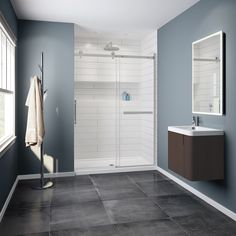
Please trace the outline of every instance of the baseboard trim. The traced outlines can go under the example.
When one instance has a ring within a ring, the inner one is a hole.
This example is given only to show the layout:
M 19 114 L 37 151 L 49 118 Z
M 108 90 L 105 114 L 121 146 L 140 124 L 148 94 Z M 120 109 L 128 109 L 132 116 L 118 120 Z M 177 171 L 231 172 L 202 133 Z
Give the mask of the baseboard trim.
M 76 175 L 80 175 L 97 174 L 115 173 L 128 172 L 143 171 L 156 170 L 156 166 L 148 166 L 144 167 L 145 166 L 141 167 L 128 167 L 110 168 L 103 168 L 97 169 L 99 168 L 89 169 L 79 169 L 75 171 L 76 173 Z
M 46 173 L 44 174 L 45 178 L 52 178 L 65 177 L 69 177 L 77 175 L 74 173 L 76 172 L 59 172 L 55 173 Z M 18 175 L 18 179 L 21 180 L 35 179 L 39 179 L 40 178 L 40 174 L 30 174 L 26 175 Z
M 178 184 L 201 199 L 218 210 L 229 217 L 235 221 L 236 221 L 236 213 L 225 207 L 217 202 L 211 198 L 202 193 L 184 182 L 165 170 L 159 167 L 156 167 L 156 170 L 160 172 Z
M 8 206 L 8 204 L 9 204 L 12 197 L 14 193 L 14 192 L 19 180 L 18 176 L 17 176 L 11 189 L 5 202 L 1 210 L 0 215 L 0 222 L 1 222 Z

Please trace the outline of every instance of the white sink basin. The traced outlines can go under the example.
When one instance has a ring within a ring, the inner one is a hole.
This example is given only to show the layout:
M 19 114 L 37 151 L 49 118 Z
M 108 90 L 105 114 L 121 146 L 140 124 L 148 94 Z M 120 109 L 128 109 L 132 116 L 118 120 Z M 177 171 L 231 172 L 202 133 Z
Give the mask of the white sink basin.
M 193 128 L 192 130 L 192 126 L 169 126 L 168 129 L 168 131 L 170 131 L 181 134 L 189 136 L 211 136 L 220 135 L 224 135 L 224 131 L 220 129 L 206 128 L 208 127 L 195 126 L 194 130 Z

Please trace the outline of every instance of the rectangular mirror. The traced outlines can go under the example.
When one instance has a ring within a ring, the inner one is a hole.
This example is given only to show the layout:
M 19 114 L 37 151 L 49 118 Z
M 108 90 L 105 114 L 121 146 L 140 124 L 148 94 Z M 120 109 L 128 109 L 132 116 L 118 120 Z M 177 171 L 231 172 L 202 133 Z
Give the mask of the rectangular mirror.
M 198 114 L 223 115 L 223 32 L 221 31 L 201 39 L 192 43 L 192 112 Z

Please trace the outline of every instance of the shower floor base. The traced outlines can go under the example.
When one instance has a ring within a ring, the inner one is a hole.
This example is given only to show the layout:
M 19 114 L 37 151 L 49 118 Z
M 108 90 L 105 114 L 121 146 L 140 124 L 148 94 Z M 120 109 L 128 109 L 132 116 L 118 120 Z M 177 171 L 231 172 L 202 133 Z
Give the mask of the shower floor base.
M 124 157 L 118 158 L 120 159 L 116 161 L 116 158 L 101 158 L 81 159 L 76 159 L 75 162 L 75 171 L 78 172 L 82 169 L 86 169 L 106 168 L 128 167 L 137 166 L 151 166 L 154 164 L 153 163 L 142 157 L 138 156 L 133 156 L 135 157 Z

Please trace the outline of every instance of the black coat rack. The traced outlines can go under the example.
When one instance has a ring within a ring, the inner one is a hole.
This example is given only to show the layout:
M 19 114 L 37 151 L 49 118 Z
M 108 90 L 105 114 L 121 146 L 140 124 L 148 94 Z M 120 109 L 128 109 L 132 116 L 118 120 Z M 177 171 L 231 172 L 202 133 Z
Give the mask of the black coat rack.
M 39 190 L 51 188 L 54 185 L 52 181 L 45 181 L 44 174 L 44 143 L 42 142 L 40 149 L 40 159 L 41 163 L 40 170 L 40 184 L 41 185 L 37 186 L 32 187 Z M 44 90 L 44 54 L 42 51 L 41 56 L 41 65 L 38 65 L 39 69 L 41 73 L 40 79 L 41 81 L 41 85 L 42 103 L 42 110 L 44 113 L 44 95 L 47 91 L 48 90 Z

